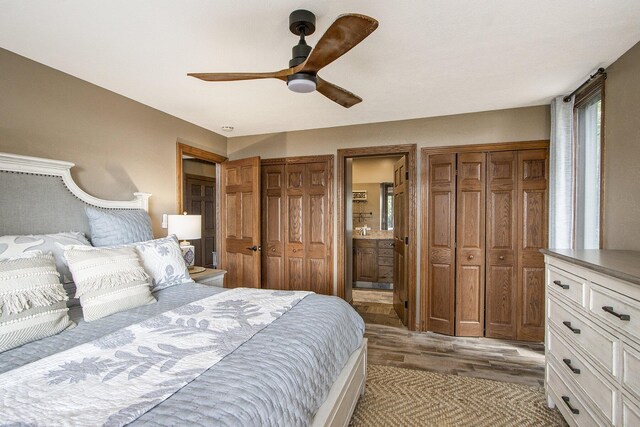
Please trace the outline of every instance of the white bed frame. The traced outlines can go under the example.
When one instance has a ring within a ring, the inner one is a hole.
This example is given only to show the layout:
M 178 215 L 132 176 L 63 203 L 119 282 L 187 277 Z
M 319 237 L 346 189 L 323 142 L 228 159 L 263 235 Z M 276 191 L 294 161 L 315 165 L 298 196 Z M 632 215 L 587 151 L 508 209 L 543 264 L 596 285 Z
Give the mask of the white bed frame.
M 360 396 L 364 395 L 367 369 L 367 341 L 365 337 L 362 344 L 350 357 L 331 388 L 327 398 L 321 406 L 315 416 L 312 425 L 314 427 L 347 427 Z M 80 200 L 90 205 L 110 209 L 143 209 L 148 211 L 150 193 L 138 192 L 134 193 L 135 199 L 127 201 L 110 201 L 97 198 L 83 191 L 74 181 L 71 174 L 71 168 L 75 165 L 69 162 L 4 153 L 0 153 L 0 171 L 6 171 L 30 174 L 61 177 L 68 190 Z

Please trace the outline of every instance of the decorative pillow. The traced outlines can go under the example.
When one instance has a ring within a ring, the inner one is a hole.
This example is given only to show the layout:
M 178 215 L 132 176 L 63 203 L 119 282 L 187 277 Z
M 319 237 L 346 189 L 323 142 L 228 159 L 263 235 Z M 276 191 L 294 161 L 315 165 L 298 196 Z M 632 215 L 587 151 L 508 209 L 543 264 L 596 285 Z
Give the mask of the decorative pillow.
M 17 257 L 0 260 L 0 352 L 17 347 L 26 343 L 56 334 L 75 325 L 69 318 L 66 302 L 68 297 L 60 281 L 53 256 L 49 253 L 45 254 L 39 251 L 32 251 Z
M 178 240 L 174 234 L 167 237 L 145 242 L 137 243 L 133 245 L 136 249 L 141 259 L 146 272 L 151 276 L 151 289 L 155 291 L 175 285 L 193 282 L 189 274 L 187 266 L 182 255 Z
M 111 249 L 101 248 L 92 248 L 83 246 L 75 247 L 71 246 L 65 250 L 65 256 L 77 287 L 76 297 L 80 298 L 80 303 L 83 309 L 83 316 L 86 321 L 93 321 L 117 312 L 147 304 L 156 303 L 155 299 L 151 294 L 149 286 L 149 277 L 142 266 L 135 248 L 131 247 L 124 247 Z
M 102 210 L 88 206 L 84 209 L 88 218 L 91 232 L 91 241 L 94 247 L 115 246 L 152 240 L 153 238 L 150 219 L 148 213 L 143 210 Z
M 75 293 L 75 286 L 64 255 L 64 250 L 67 245 L 82 245 L 91 246 L 83 233 L 79 232 L 64 232 L 62 233 L 39 235 L 10 235 L 0 237 L 0 259 L 14 257 L 32 251 L 41 251 L 44 253 L 51 252 L 55 262 L 56 268 L 60 275 L 60 280 L 63 284 L 66 291 L 71 299 Z M 74 305 L 73 301 L 70 306 L 79 304 L 76 301 Z

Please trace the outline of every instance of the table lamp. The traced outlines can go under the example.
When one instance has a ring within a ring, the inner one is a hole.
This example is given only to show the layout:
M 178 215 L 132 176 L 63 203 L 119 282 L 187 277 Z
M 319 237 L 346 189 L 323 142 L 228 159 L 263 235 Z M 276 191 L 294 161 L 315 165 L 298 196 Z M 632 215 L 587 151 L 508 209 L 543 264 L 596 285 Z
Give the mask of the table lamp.
M 180 241 L 180 249 L 181 247 L 183 257 L 190 273 L 194 273 L 204 271 L 204 268 L 194 266 L 195 254 L 195 248 L 187 239 L 201 239 L 201 215 L 189 215 L 185 212 L 181 215 L 168 215 L 168 235 L 175 234 Z

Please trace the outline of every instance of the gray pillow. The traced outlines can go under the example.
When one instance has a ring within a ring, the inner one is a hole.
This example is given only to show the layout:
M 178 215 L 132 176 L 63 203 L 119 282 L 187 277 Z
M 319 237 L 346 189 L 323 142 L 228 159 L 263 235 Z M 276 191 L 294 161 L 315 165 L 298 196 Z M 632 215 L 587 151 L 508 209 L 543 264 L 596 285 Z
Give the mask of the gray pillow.
M 37 340 L 56 334 L 75 325 L 68 316 L 68 309 L 65 302 L 68 298 L 60 282 L 53 257 L 50 253 L 44 254 L 39 251 L 32 251 L 16 257 L 0 260 L 0 352 Z
M 60 275 L 60 280 L 63 284 L 69 298 L 73 298 L 75 293 L 75 286 L 64 255 L 64 248 L 68 245 L 78 245 L 91 246 L 83 233 L 77 232 L 64 232 L 62 233 L 39 235 L 9 235 L 0 237 L 0 259 L 4 259 L 21 255 L 21 254 L 34 251 L 50 252 L 53 256 L 57 270 Z M 73 300 L 69 305 L 78 305 L 77 300 Z
M 143 210 L 102 210 L 91 207 L 86 207 L 85 211 L 87 215 L 91 232 L 91 241 L 94 247 L 116 246 L 145 241 L 152 240 L 153 238 L 150 219 L 148 213 Z

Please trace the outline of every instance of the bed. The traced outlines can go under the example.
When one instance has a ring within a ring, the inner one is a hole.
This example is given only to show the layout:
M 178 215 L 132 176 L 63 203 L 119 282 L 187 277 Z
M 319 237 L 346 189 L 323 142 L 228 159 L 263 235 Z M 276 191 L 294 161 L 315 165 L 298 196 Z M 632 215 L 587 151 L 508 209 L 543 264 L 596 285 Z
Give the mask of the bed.
M 363 392 L 366 376 L 366 344 L 363 319 L 344 301 L 336 297 L 305 294 L 289 309 L 227 354 L 218 362 L 199 373 L 151 407 L 126 416 L 109 418 L 109 425 L 129 424 L 147 426 L 184 425 L 214 425 L 237 426 L 258 425 L 343 426 L 348 424 L 358 399 Z M 106 209 L 148 209 L 150 194 L 136 193 L 131 201 L 104 201 L 88 195 L 75 184 L 70 173 L 73 163 L 7 154 L 0 154 L 0 235 L 47 233 L 72 230 L 90 232 L 83 214 L 85 205 Z M 62 359 L 69 353 L 95 342 L 113 342 L 123 331 L 199 304 L 209 300 L 221 299 L 233 291 L 191 283 L 161 289 L 155 293 L 156 303 L 127 310 L 90 322 L 84 321 L 80 307 L 72 307 L 68 313 L 77 326 L 52 336 L 0 353 L 0 383 L 14 373 L 32 371 L 45 361 Z M 36 396 L 33 390 L 17 390 L 16 396 L 4 396 L 0 403 L 0 413 L 9 413 L 18 394 Z M 51 419 L 46 425 L 74 425 L 74 417 L 63 419 Z M 124 408 L 112 407 L 114 414 L 121 413 Z M 104 398 L 100 405 L 109 405 L 109 398 Z M 0 416 L 0 426 L 7 419 Z M 33 402 L 23 401 L 24 406 Z

